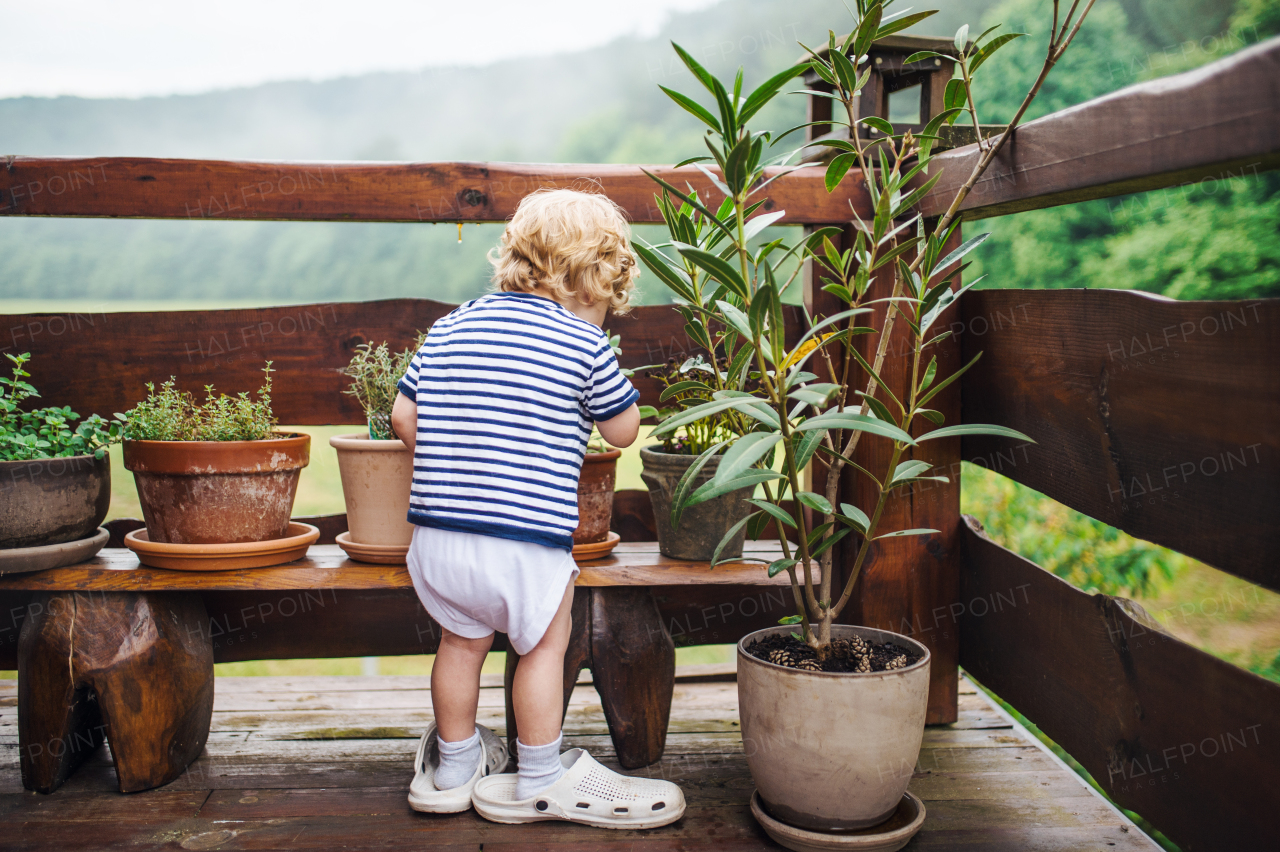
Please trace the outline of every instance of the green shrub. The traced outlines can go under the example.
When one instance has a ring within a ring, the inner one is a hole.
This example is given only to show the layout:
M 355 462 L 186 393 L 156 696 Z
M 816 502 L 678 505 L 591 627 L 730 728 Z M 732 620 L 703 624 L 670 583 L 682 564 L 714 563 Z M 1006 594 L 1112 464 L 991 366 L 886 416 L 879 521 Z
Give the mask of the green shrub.
M 116 415 L 125 421 L 124 439 L 131 440 L 172 441 L 245 441 L 275 438 L 276 419 L 271 409 L 271 361 L 264 368 L 264 382 L 254 402 L 246 391 L 232 398 L 224 394 L 216 395 L 212 386 L 206 386 L 206 399 L 200 404 L 190 392 L 176 390 L 174 377 L 163 383 L 158 391 L 153 383 L 147 383 L 148 397 L 124 415 Z
M 120 440 L 120 424 L 107 421 L 96 414 L 89 417 L 73 429 L 73 422 L 80 417 L 69 407 L 51 407 L 29 411 L 21 411 L 21 404 L 28 399 L 40 397 L 35 387 L 25 381 L 30 375 L 23 368 L 31 357 L 29 352 L 18 356 L 5 354 L 13 364 L 12 378 L 0 377 L 0 461 L 25 460 L 91 455 L 102 459 L 109 445 Z

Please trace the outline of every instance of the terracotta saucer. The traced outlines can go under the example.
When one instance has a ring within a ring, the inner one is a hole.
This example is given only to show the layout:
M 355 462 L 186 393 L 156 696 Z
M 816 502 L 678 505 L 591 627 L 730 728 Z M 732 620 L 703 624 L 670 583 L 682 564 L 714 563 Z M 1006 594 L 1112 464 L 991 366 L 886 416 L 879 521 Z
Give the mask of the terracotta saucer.
M 775 819 L 764 810 L 757 790 L 753 792 L 750 805 L 753 815 L 771 838 L 783 846 L 796 852 L 827 852 L 831 850 L 857 850 L 861 852 L 894 852 L 903 848 L 922 827 L 926 813 L 924 803 L 912 793 L 905 792 L 894 814 L 885 822 L 867 829 L 844 832 L 821 832 L 797 828 Z
M 124 540 L 125 545 L 135 553 L 142 564 L 152 567 L 186 571 L 216 571 L 268 567 L 298 560 L 305 556 L 309 546 L 319 538 L 319 531 L 314 525 L 291 521 L 285 538 L 256 542 L 219 544 L 179 544 L 150 542 L 145 528 L 128 533 Z
M 409 545 L 372 545 L 355 542 L 351 540 L 349 531 L 344 531 L 336 536 L 335 541 L 347 554 L 350 559 L 361 562 L 376 564 L 405 564 Z
M 572 551 L 573 558 L 578 562 L 600 559 L 608 555 L 620 542 L 620 534 L 610 530 L 603 541 L 574 545 Z
M 109 532 L 100 526 L 94 535 L 75 541 L 21 548 L 0 549 L 0 576 L 11 574 L 24 573 L 74 565 L 91 559 L 108 542 Z

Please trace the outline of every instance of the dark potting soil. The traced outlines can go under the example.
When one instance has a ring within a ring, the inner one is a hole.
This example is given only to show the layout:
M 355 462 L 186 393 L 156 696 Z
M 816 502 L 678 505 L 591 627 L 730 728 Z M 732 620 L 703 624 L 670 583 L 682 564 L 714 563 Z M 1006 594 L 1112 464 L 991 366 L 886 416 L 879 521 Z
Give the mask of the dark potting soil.
M 819 660 L 815 651 L 802 641 L 791 635 L 769 635 L 758 640 L 746 648 L 747 652 L 758 659 L 789 667 L 813 671 L 838 672 L 876 672 L 904 668 L 918 662 L 922 656 L 890 642 L 880 644 L 839 638 L 833 640 L 825 659 Z

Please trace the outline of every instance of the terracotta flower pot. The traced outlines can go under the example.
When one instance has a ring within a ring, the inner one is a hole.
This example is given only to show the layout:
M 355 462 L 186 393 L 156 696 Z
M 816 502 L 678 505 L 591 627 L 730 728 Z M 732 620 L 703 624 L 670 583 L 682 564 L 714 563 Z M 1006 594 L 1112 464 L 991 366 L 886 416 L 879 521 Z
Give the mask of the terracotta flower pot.
M 413 473 L 413 451 L 400 440 L 373 440 L 362 433 L 330 437 L 330 444 L 337 452 L 350 537 L 353 542 L 365 545 L 409 547 L 414 525 L 407 521 Z
M 693 561 L 708 561 L 728 529 L 748 515 L 753 507 L 744 501 L 751 496 L 753 489 L 747 488 L 732 492 L 689 508 L 683 512 L 679 529 L 672 530 L 670 524 L 671 499 L 683 475 L 696 460 L 694 455 L 664 453 L 648 448 L 642 448 L 640 453 L 643 464 L 642 478 L 648 487 L 655 518 L 660 553 L 668 557 Z M 701 470 L 690 493 L 712 478 L 722 457 L 715 455 Z M 721 551 L 721 559 L 741 556 L 745 537 L 745 528 Z
M 280 432 L 278 439 L 251 441 L 124 441 L 124 466 L 133 472 L 150 541 L 179 544 L 212 544 L 253 542 L 283 538 L 287 532 L 301 469 L 309 463 L 310 435 Z
M 81 540 L 93 535 L 107 514 L 111 495 L 109 454 L 104 453 L 102 460 L 91 455 L 19 461 L 0 461 L 0 549 L 33 547 Z
M 620 450 L 615 449 L 601 453 L 588 452 L 585 457 L 578 484 L 578 502 L 579 524 L 573 535 L 574 545 L 603 542 L 609 534 L 616 481 L 617 460 L 621 454 Z
M 871 643 L 892 642 L 923 656 L 914 665 L 893 671 L 862 673 L 811 672 L 773 664 L 750 655 L 745 649 L 761 637 L 795 632 L 792 626 L 771 627 L 745 636 L 737 647 L 739 707 L 743 742 L 750 770 L 766 812 L 779 821 L 813 831 L 846 831 L 879 825 L 893 815 L 913 774 L 922 741 L 927 707 L 930 661 L 927 647 L 897 633 L 864 627 L 833 625 L 833 637 L 858 636 Z

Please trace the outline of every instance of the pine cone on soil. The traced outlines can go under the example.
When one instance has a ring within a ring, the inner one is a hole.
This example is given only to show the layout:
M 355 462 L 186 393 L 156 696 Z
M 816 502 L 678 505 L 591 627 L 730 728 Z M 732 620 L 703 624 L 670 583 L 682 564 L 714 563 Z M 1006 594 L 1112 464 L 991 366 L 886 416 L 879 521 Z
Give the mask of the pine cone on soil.
M 906 655 L 898 655 L 885 664 L 885 670 L 887 671 L 905 668 L 908 661 Z
M 782 648 L 771 651 L 768 656 L 768 661 L 775 664 L 790 667 L 795 667 L 795 660 L 791 652 L 788 649 Z
M 795 668 L 807 671 L 822 671 L 823 669 L 821 663 L 817 660 L 813 658 L 801 659 L 795 664 Z

